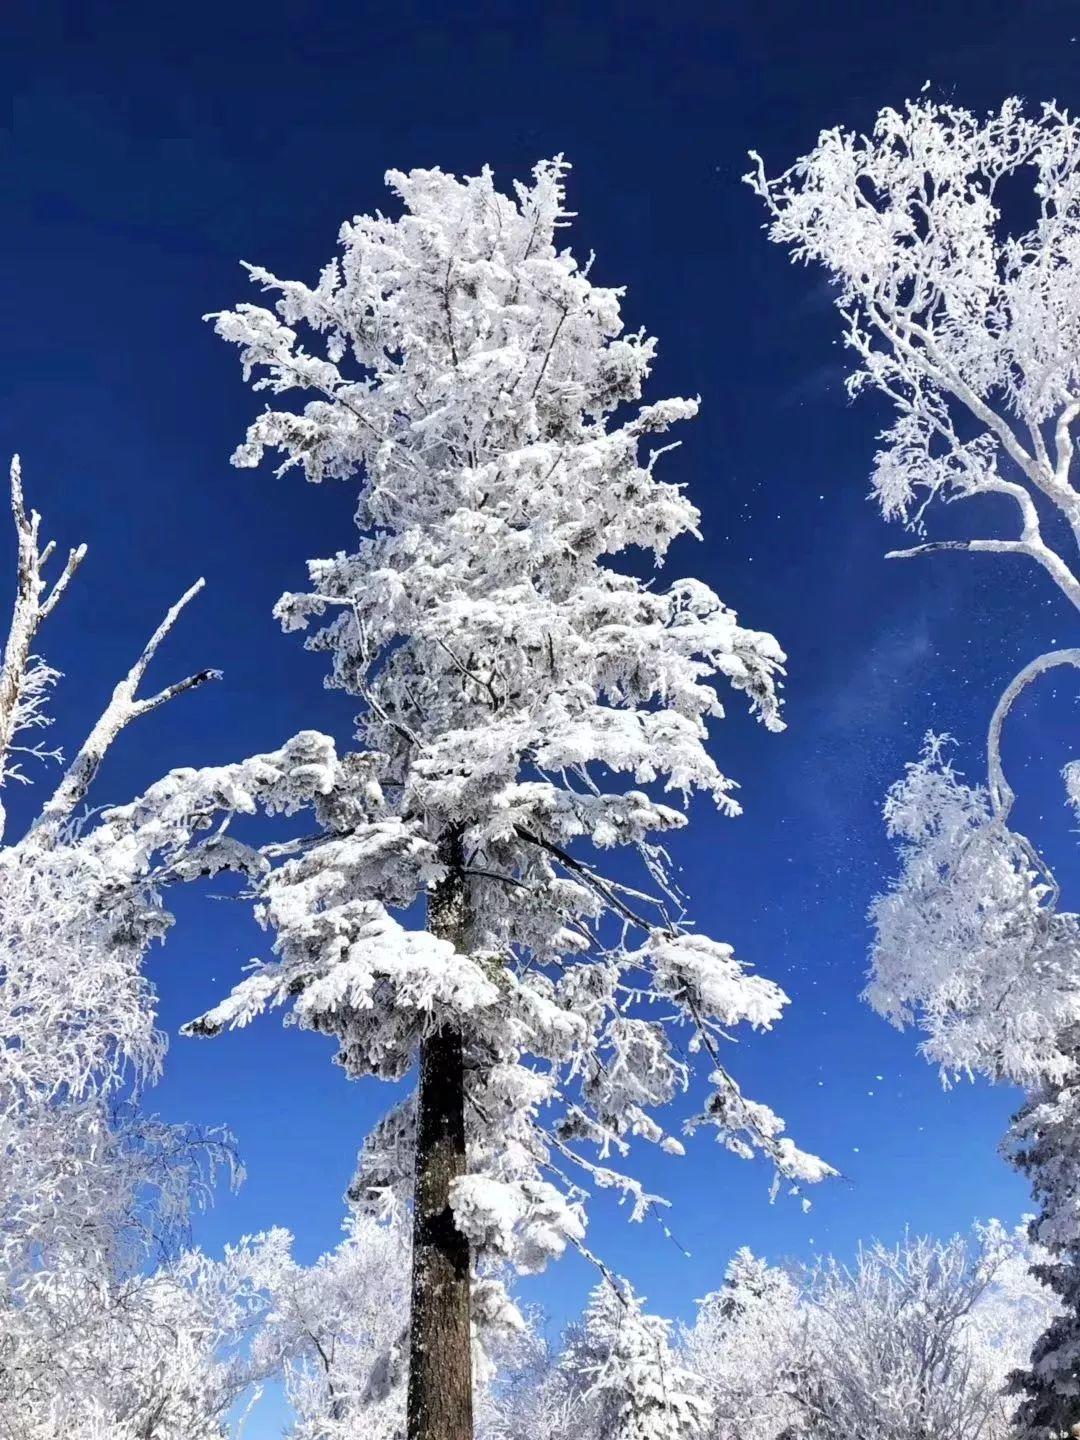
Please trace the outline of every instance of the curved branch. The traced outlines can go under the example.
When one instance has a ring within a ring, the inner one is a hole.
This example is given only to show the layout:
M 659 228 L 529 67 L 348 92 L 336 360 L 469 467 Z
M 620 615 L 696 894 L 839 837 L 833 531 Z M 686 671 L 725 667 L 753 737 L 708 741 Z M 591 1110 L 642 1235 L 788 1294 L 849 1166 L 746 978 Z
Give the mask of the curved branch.
M 1064 490 L 1069 490 L 1069 476 L 1074 450 L 1074 442 L 1070 427 L 1080 414 L 1080 400 L 1072 399 L 1059 414 L 1055 428 L 1055 443 L 1056 457 L 1054 469 L 1055 481 Z
M 1003 691 L 991 718 L 987 740 L 988 779 L 991 802 L 995 813 L 1002 821 L 1006 820 L 1016 796 L 1005 778 L 1001 762 L 1000 747 L 1003 724 L 1014 703 L 1025 688 L 1036 679 L 1051 669 L 1066 665 L 1080 669 L 1080 648 L 1072 648 L 1045 653 L 1028 663 L 1013 679 Z

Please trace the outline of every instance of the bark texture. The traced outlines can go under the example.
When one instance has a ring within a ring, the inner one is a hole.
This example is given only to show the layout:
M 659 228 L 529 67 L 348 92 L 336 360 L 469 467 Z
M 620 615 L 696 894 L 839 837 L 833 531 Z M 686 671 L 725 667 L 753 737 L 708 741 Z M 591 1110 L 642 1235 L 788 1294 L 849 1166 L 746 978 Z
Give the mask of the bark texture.
M 463 1045 L 459 1031 L 444 1025 L 421 1042 L 417 1107 L 408 1414 L 408 1440 L 473 1440 L 473 1420 L 469 1244 L 456 1225 L 450 1203 L 451 1182 L 466 1171 Z M 459 834 L 447 841 L 446 856 L 450 872 L 430 896 L 428 920 L 430 931 L 464 949 L 468 942 L 468 901 Z

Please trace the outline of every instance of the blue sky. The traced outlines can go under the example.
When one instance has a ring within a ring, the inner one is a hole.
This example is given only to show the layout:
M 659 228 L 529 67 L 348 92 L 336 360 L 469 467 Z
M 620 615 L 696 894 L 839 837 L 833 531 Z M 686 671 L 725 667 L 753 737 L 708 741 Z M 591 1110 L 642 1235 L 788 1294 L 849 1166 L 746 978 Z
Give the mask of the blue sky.
M 226 460 L 257 403 L 200 316 L 244 296 L 240 257 L 306 279 L 329 257 L 342 219 L 385 203 L 383 170 L 430 164 L 468 173 L 489 162 L 505 182 L 559 150 L 570 158 L 575 249 L 597 251 L 596 276 L 629 287 L 625 314 L 661 339 L 653 396 L 700 392 L 703 409 L 667 465 L 704 511 L 704 545 L 678 548 L 670 571 L 701 574 L 752 626 L 774 630 L 790 654 L 787 733 L 770 737 L 733 707 L 714 746 L 722 767 L 742 781 L 745 816 L 725 822 L 701 807 L 679 856 L 700 924 L 787 986 L 794 1003 L 773 1035 L 741 1041 L 737 1073 L 847 1176 L 817 1192 L 812 1212 L 767 1197 L 767 1173 L 729 1158 L 703 1135 L 684 1160 L 642 1155 L 643 1173 L 674 1202 L 670 1225 L 692 1257 L 599 1204 L 591 1242 L 662 1310 L 686 1315 L 741 1243 L 776 1258 L 852 1248 L 858 1236 L 896 1237 L 905 1225 L 946 1233 L 992 1213 L 1018 1218 L 1026 1195 L 994 1152 L 1015 1097 L 969 1085 L 946 1095 L 908 1037 L 892 1032 L 858 1001 L 867 945 L 866 908 L 892 864 L 877 815 L 882 795 L 930 725 L 956 734 L 965 768 L 979 767 L 979 738 L 1001 683 L 1042 645 L 1072 632 L 1065 602 L 1017 559 L 947 556 L 896 565 L 881 558 L 894 536 L 865 499 L 878 409 L 845 401 L 837 331 L 826 287 L 764 242 L 756 200 L 738 181 L 751 145 L 782 166 L 830 123 L 866 126 L 876 109 L 933 85 L 937 94 L 983 109 L 1010 93 L 1080 104 L 1080 14 L 1070 4 L 982 4 L 976 29 L 959 1 L 890 7 L 844 4 L 446 4 L 222 0 L 153 5 L 43 1 L 5 6 L 0 123 L 1 449 L 22 451 L 27 488 L 61 545 L 87 539 L 91 556 L 44 642 L 63 672 L 61 738 L 71 747 L 166 606 L 200 573 L 209 585 L 157 663 L 165 679 L 214 664 L 226 678 L 131 730 L 103 772 L 97 799 L 120 799 L 167 767 L 232 759 L 308 725 L 348 735 L 349 702 L 320 690 L 321 662 L 277 630 L 269 611 L 279 592 L 300 583 L 305 559 L 350 544 L 351 489 L 231 469 Z M 322 1038 L 282 1030 L 274 1020 L 212 1043 L 175 1039 L 156 1103 L 167 1116 L 232 1127 L 249 1170 L 247 1184 L 197 1225 L 208 1246 L 276 1222 L 292 1227 L 305 1257 L 334 1242 L 356 1147 L 387 1091 L 345 1081 Z M 1010 720 L 1009 764 L 1026 784 L 1017 818 L 1056 861 L 1068 900 L 1079 903 L 1071 828 L 1057 777 L 1076 723 L 1072 673 L 1029 694 Z M 237 902 L 184 895 L 176 937 L 151 962 L 169 1031 L 213 1000 L 265 942 Z M 592 1277 L 572 1259 L 530 1288 L 559 1317 L 577 1308 Z M 993 509 L 966 522 L 997 525 Z

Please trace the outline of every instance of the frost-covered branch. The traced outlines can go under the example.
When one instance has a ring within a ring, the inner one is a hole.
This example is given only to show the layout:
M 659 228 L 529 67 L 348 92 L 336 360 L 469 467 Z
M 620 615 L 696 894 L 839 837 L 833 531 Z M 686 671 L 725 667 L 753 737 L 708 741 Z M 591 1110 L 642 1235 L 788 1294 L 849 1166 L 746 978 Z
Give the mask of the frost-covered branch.
M 199 578 L 169 610 L 126 676 L 115 687 L 110 701 L 90 731 L 50 799 L 45 803 L 33 827 L 37 843 L 50 843 L 83 803 L 110 746 L 128 724 L 180 695 L 220 677 L 220 672 L 210 669 L 199 671 L 149 697 L 139 697 L 137 692 L 152 659 L 184 608 L 204 587 L 205 582 Z
M 789 247 L 794 259 L 821 264 L 834 280 L 847 343 L 861 362 L 848 381 L 852 393 L 870 387 L 887 396 L 897 411 L 875 459 L 874 489 L 883 513 L 921 531 L 928 501 L 1007 492 L 1020 502 L 1024 521 L 1021 539 L 924 544 L 899 553 L 917 556 L 947 549 L 999 550 L 1031 556 L 1047 570 L 1074 606 L 1080 606 L 1076 567 L 1041 537 L 1034 498 L 1058 509 L 1080 544 L 1080 496 L 1075 479 L 1073 426 L 1080 412 L 1080 334 L 1076 321 L 1080 276 L 1076 259 L 1080 220 L 1074 198 L 1080 167 L 1080 134 L 1076 121 L 1051 103 L 1032 116 L 1014 99 L 986 117 L 928 100 L 881 111 L 869 136 L 836 128 L 822 133 L 814 150 L 777 178 L 769 178 L 759 155 L 747 180 L 769 208 L 769 237 Z M 1023 178 L 1039 200 L 1039 217 L 1028 231 L 1010 233 L 995 191 L 1003 176 Z
M 31 653 L 40 626 L 57 605 L 86 554 L 85 545 L 72 549 L 57 579 L 47 582 L 44 569 L 56 549 L 52 541 L 42 547 L 40 540 L 40 517 L 37 511 L 26 512 L 19 456 L 14 456 L 10 468 L 10 497 L 17 542 L 16 593 L 0 671 L 0 780 L 14 773 L 10 760 L 15 735 L 19 730 L 49 723 L 42 707 L 45 692 L 57 674 Z

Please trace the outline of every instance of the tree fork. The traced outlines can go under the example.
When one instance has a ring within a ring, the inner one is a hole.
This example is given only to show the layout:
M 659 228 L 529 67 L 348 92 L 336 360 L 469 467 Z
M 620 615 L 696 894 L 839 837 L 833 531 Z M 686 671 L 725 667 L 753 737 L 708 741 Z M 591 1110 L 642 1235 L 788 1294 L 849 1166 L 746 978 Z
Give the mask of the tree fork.
M 450 1203 L 451 1183 L 466 1171 L 463 1044 L 459 1029 L 444 1024 L 421 1041 L 417 1104 L 408 1410 L 408 1440 L 473 1440 L 470 1254 L 468 1240 L 456 1225 Z M 464 950 L 468 942 L 468 896 L 464 874 L 461 831 L 450 834 L 443 848 L 449 871 L 429 897 L 428 926 L 432 933 Z

